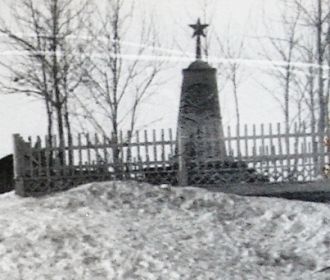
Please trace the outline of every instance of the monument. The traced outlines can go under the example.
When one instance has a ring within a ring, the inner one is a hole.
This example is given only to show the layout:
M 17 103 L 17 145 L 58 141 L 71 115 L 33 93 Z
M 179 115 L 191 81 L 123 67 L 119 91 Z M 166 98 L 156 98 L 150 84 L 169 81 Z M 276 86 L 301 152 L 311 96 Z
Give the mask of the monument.
M 189 25 L 194 29 L 193 38 L 196 37 L 196 51 L 195 60 L 190 64 L 188 68 L 183 70 L 183 79 L 180 100 L 177 133 L 178 182 L 182 186 L 193 184 L 205 185 L 212 184 L 230 183 L 258 181 L 260 180 L 264 181 L 268 179 L 258 175 L 254 169 L 248 167 L 246 163 L 241 161 L 237 161 L 227 156 L 225 144 L 218 92 L 217 81 L 217 70 L 209 65 L 207 62 L 202 60 L 202 37 L 206 37 L 204 30 L 209 24 L 201 24 L 200 19 L 199 18 L 196 24 Z
M 222 123 L 218 93 L 217 80 L 217 70 L 209 65 L 208 63 L 202 60 L 202 53 L 201 38 L 205 36 L 204 29 L 209 25 L 201 23 L 199 18 L 197 23 L 190 25 L 194 30 L 193 37 L 196 37 L 196 60 L 190 64 L 188 68 L 183 70 L 183 78 L 180 101 L 178 121 L 178 129 L 177 133 L 178 139 L 179 171 L 185 173 L 194 160 L 204 161 L 210 161 L 214 160 L 221 161 L 225 161 L 226 157 L 226 153 Z M 180 184 L 186 185 L 187 179 L 181 177 Z

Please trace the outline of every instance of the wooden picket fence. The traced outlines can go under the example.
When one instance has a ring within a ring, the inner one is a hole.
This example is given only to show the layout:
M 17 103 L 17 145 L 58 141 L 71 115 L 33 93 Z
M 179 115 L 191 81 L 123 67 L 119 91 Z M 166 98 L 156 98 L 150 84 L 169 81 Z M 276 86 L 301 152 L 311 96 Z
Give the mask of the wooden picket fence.
M 93 181 L 114 180 L 136 180 L 162 184 L 177 184 L 179 175 L 178 164 L 180 157 L 176 147 L 176 137 L 171 129 L 161 131 L 138 131 L 132 134 L 120 132 L 118 137 L 108 137 L 104 135 L 78 134 L 71 146 L 59 147 L 56 137 L 42 139 L 38 137 L 34 140 L 30 138 L 26 141 L 19 135 L 14 135 L 14 168 L 16 187 L 16 192 L 22 196 L 43 194 L 59 190 L 64 190 L 80 184 Z M 228 159 L 234 161 L 242 161 L 257 172 L 268 177 L 270 183 L 289 181 L 294 182 L 306 182 L 315 180 L 322 172 L 322 164 L 330 161 L 328 148 L 323 145 L 322 140 L 308 130 L 305 124 L 295 126 L 291 133 L 285 134 L 280 124 L 266 126 L 262 124 L 249 126 L 245 125 L 238 136 L 237 129 L 227 128 L 224 139 L 226 147 Z M 61 153 L 62 161 L 58 159 Z
M 267 125 L 263 124 L 250 126 L 244 125 L 243 129 L 240 128 L 241 135 L 237 135 L 237 126 L 234 131 L 228 125 L 225 140 L 226 147 L 230 157 L 245 161 L 253 168 L 269 176 L 271 182 L 282 182 L 286 181 L 293 182 L 308 182 L 313 181 L 323 176 L 323 166 L 330 163 L 330 147 L 324 145 L 324 141 L 317 134 L 313 134 L 307 127 L 304 122 L 299 125 L 295 122 L 289 134 L 285 133 L 284 128 L 280 123 Z
M 173 137 L 172 130 L 161 130 L 160 136 L 156 137 L 156 131 L 153 129 L 151 137 L 146 130 L 142 134 L 138 131 L 133 135 L 129 132 L 125 134 L 120 132 L 116 142 L 112 141 L 113 137 L 110 138 L 104 135 L 79 134 L 71 146 L 59 147 L 56 137 L 52 137 L 52 146 L 47 136 L 43 141 L 39 136 L 34 142 L 30 137 L 27 142 L 19 135 L 14 135 L 14 166 L 16 185 L 16 192 L 23 196 L 31 194 L 36 195 L 59 190 L 67 189 L 80 184 L 92 181 L 124 179 L 142 180 L 154 183 L 158 181 L 175 184 L 176 179 L 175 150 L 175 142 Z M 62 161 L 58 158 L 61 153 Z

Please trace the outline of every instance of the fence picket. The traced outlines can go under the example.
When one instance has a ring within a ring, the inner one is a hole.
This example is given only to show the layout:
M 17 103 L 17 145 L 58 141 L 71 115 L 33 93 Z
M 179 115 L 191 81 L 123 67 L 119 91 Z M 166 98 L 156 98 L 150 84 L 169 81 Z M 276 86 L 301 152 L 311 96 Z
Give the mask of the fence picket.
M 34 175 L 33 159 L 33 154 L 32 143 L 32 139 L 30 135 L 28 138 L 28 142 L 29 152 L 28 150 L 29 156 L 28 160 L 29 162 L 30 176 L 33 177 L 34 177 L 35 173 Z
M 102 158 L 99 152 L 99 148 L 100 144 L 98 137 L 98 136 L 95 132 L 94 137 L 94 143 L 95 155 L 96 165 L 96 169 L 99 173 L 101 169 L 102 168 L 97 168 L 100 167 L 102 164 Z
M 86 146 L 85 146 L 87 150 L 87 173 L 90 174 L 91 172 L 92 167 L 91 156 L 91 145 L 89 137 L 89 133 L 86 133 L 85 137 L 86 142 Z
M 309 175 L 311 179 L 312 177 L 316 175 L 315 172 L 315 167 L 313 163 L 312 165 L 312 160 L 314 164 L 314 158 L 310 157 L 308 157 L 308 163 L 311 168 L 309 170 Z M 308 154 L 312 154 L 312 145 L 314 145 L 313 143 L 309 142 L 308 141 L 307 152 Z M 312 140 L 313 142 L 313 138 L 312 136 Z
M 272 162 L 274 173 L 275 174 L 274 177 L 277 177 L 277 161 L 275 155 L 276 157 L 276 152 L 273 139 L 273 128 L 271 123 L 269 123 L 269 134 L 270 152 L 270 157 L 273 159 Z M 276 178 L 275 179 L 276 181 Z
M 152 130 L 153 138 L 153 153 L 155 165 L 158 160 L 157 148 L 156 141 L 157 141 L 156 136 L 156 130 L 154 129 Z
M 165 133 L 163 128 L 161 131 L 161 157 L 162 167 L 165 171 L 165 159 L 166 161 L 165 154 Z
M 73 176 L 76 172 L 77 158 L 77 154 L 75 153 L 76 149 L 74 147 L 78 146 L 77 145 L 77 139 L 72 137 L 73 138 L 72 141 L 70 148 L 71 165 L 72 169 L 72 174 Z
M 307 149 L 307 137 L 306 128 L 306 124 L 304 121 L 302 124 L 303 143 L 304 147 L 303 156 L 304 154 L 304 159 L 306 159 Z
M 261 124 L 260 128 L 261 134 L 261 145 L 262 149 L 261 147 L 262 153 L 263 158 L 265 155 L 265 144 L 264 129 L 264 124 Z
M 144 134 L 144 141 L 145 145 L 146 157 L 146 163 L 148 170 L 150 167 L 150 163 L 149 148 L 148 137 L 148 133 L 145 129 Z
M 171 159 L 174 155 L 173 141 L 173 137 L 172 130 L 170 127 L 169 132 L 169 138 L 170 146 L 169 144 L 170 148 L 170 157 Z M 175 143 L 174 144 L 175 146 Z
M 107 142 L 107 137 L 104 133 L 102 137 L 103 141 L 102 139 L 103 144 L 102 142 L 103 148 L 103 158 L 104 168 L 106 169 L 108 165 L 109 160 L 107 148 L 108 147 Z
M 132 135 L 131 131 L 127 131 L 127 158 L 126 162 L 127 168 L 127 172 L 130 172 L 132 167 L 135 164 L 132 161 L 132 152 L 131 148 L 132 149 L 131 145 Z
M 257 155 L 257 146 L 256 142 L 257 138 L 256 133 L 256 127 L 254 123 L 252 128 L 253 134 L 253 143 L 252 152 L 252 156 L 254 159 Z M 256 166 L 256 162 L 254 161 L 253 161 L 253 167 L 255 170 Z
M 82 160 L 82 146 L 81 133 L 79 133 L 78 136 L 78 155 L 79 173 L 81 174 L 83 173 Z
M 138 162 L 141 162 L 142 161 L 141 157 L 140 142 L 139 131 L 136 131 L 136 135 L 137 151 L 137 156 Z
M 245 153 L 245 157 L 249 157 L 248 144 L 248 127 L 246 123 L 244 126 L 244 143 Z
M 37 136 L 37 141 L 35 145 L 37 156 L 37 162 L 36 160 L 37 168 L 37 176 L 42 176 L 42 151 L 41 149 L 42 145 L 40 136 Z
M 238 125 L 236 125 L 236 142 L 237 156 L 238 160 L 241 160 L 242 157 L 241 152 L 241 143 L 240 138 L 241 140 L 240 130 L 240 126 Z
M 50 145 L 49 136 L 46 135 L 45 138 L 45 169 L 45 173 L 47 180 L 47 182 L 49 182 L 51 178 L 50 173 L 50 158 L 49 160 L 50 154 Z
M 125 151 L 124 147 L 125 143 L 123 137 L 123 132 L 124 131 L 120 130 L 119 135 L 119 144 L 120 156 L 120 166 L 117 167 L 117 169 L 119 172 L 119 178 L 123 178 L 124 174 L 124 167 Z
M 308 162 L 308 158 L 310 158 L 307 153 L 307 143 L 306 128 L 306 124 L 304 120 L 302 123 L 302 131 L 303 137 L 302 146 L 302 150 L 303 160 L 302 158 L 303 171 L 305 178 L 308 179 L 308 169 L 309 171 Z
M 294 154 L 298 154 L 299 140 L 299 131 L 297 122 L 295 122 L 294 125 L 294 135 L 295 133 L 294 142 Z M 293 168 L 294 176 L 297 176 L 299 167 L 299 158 L 296 158 L 293 163 Z
M 282 139 L 281 134 L 281 124 L 279 123 L 277 123 L 277 131 L 278 147 L 278 152 L 280 160 L 279 163 L 280 161 L 280 168 L 283 170 L 284 167 L 283 154 Z M 282 178 L 283 180 L 283 175 Z
M 130 162 L 132 159 L 131 141 L 132 135 L 131 131 L 127 131 L 127 141 L 126 139 L 127 147 L 127 153 L 126 158 L 127 156 L 127 162 Z
M 228 152 L 230 157 L 233 157 L 233 152 L 231 142 L 232 142 L 231 137 L 231 130 L 230 126 L 227 126 L 227 130 L 228 144 Z

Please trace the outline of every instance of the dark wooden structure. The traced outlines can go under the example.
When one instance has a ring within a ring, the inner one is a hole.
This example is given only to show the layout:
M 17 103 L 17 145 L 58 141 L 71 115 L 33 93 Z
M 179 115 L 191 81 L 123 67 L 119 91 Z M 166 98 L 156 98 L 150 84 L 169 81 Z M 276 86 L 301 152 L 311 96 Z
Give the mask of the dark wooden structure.
M 13 155 L 11 154 L 0 159 L 0 193 L 3 193 L 8 192 L 13 190 L 14 188 L 13 160 Z

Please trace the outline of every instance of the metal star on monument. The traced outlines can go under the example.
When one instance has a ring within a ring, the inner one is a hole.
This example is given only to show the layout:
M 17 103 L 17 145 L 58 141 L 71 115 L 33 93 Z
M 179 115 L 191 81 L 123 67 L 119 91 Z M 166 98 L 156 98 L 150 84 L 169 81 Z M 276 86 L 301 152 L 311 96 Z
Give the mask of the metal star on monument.
M 210 25 L 206 24 L 201 24 L 199 17 L 198 20 L 196 24 L 189 25 L 190 27 L 194 29 L 194 33 L 192 37 L 199 36 L 207 37 L 206 36 L 204 32 L 204 29 L 208 27 Z

